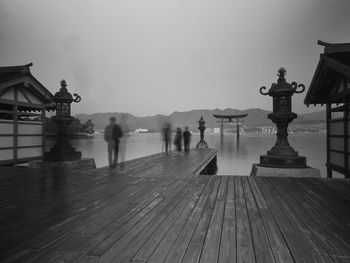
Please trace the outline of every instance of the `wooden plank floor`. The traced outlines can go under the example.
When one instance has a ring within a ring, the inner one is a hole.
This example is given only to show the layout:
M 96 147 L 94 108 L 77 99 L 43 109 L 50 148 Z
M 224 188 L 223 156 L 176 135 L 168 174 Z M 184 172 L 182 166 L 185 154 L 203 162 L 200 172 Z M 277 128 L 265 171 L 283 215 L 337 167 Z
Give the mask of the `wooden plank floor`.
M 350 182 L 344 179 L 294 178 L 267 178 L 228 176 L 213 176 L 199 175 L 200 170 L 216 154 L 213 150 L 194 151 L 187 156 L 172 153 L 168 155 L 158 154 L 128 162 L 124 173 L 103 168 L 92 171 L 67 174 L 34 172 L 28 169 L 0 169 L 0 262 L 185 262 L 350 262 Z

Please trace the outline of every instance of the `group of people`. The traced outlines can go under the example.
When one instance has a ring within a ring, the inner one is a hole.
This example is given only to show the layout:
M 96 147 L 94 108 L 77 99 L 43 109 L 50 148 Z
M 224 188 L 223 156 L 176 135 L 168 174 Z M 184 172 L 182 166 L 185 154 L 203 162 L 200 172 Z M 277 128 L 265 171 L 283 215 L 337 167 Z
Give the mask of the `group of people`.
M 129 135 L 129 130 L 127 124 L 127 115 L 122 115 L 120 123 L 117 123 L 116 117 L 110 117 L 110 123 L 105 127 L 104 134 L 104 138 L 107 143 L 108 156 L 108 160 L 109 166 L 113 169 L 117 167 L 118 159 L 119 154 L 120 156 L 120 166 L 122 173 L 125 169 L 125 160 L 127 139 Z M 177 128 L 176 131 L 173 142 L 177 151 L 180 152 L 182 151 L 182 146 L 183 144 L 185 153 L 188 153 L 190 149 L 191 133 L 186 126 L 184 132 L 182 132 L 181 128 Z M 171 151 L 172 139 L 172 131 L 171 124 L 168 122 L 164 124 L 162 134 L 163 132 L 163 139 L 165 148 L 165 152 Z
M 108 158 L 109 166 L 113 169 L 117 167 L 119 153 L 120 153 L 121 171 L 124 171 L 125 167 L 124 163 L 125 161 L 126 149 L 127 139 L 129 131 L 126 123 L 127 121 L 127 115 L 122 115 L 120 124 L 118 124 L 115 117 L 110 117 L 110 122 L 105 128 L 104 134 L 104 138 L 107 143 L 108 154 Z
M 174 139 L 174 144 L 177 151 L 180 152 L 182 151 L 182 144 L 184 145 L 184 149 L 185 153 L 188 153 L 190 148 L 191 134 L 188 128 L 189 127 L 185 127 L 185 131 L 183 133 L 181 129 L 182 128 L 177 127 Z M 165 153 L 168 153 L 168 151 L 171 151 L 171 142 L 172 138 L 171 133 L 171 124 L 168 122 L 164 124 L 163 131 L 163 138 L 165 149 Z

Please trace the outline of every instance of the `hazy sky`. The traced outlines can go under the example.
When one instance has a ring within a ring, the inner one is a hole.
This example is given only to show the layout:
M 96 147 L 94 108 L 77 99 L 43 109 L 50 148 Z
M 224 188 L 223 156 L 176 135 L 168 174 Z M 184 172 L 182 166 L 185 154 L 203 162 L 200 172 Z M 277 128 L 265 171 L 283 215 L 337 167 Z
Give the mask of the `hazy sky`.
M 272 98 L 258 94 L 261 85 L 269 86 L 277 80 L 276 71 L 283 65 L 287 70 L 287 82 L 296 81 L 309 86 L 320 54 L 324 49 L 316 44 L 318 39 L 330 42 L 350 42 L 350 0 L 241 0 L 104 0 L 56 0 L 0 0 L 0 66 L 19 65 L 33 62 L 32 73 L 53 93 L 58 90 L 60 79 L 66 79 L 69 91 L 80 93 L 83 101 L 73 106 L 73 113 L 113 112 L 128 112 L 140 116 L 194 109 L 234 108 L 243 109 L 254 107 L 272 109 Z M 293 110 L 298 113 L 319 110 L 313 107 L 307 109 L 303 102 L 306 93 L 293 95 Z

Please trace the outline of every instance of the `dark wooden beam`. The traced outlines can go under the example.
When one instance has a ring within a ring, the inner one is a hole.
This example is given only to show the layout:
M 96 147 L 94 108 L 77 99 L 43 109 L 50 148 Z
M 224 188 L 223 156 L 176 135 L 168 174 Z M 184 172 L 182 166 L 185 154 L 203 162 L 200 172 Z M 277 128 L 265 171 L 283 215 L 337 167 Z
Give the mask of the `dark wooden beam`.
M 33 103 L 27 95 L 25 91 L 24 91 L 22 87 L 20 87 L 19 90 L 22 94 L 27 100 L 29 103 Z
M 328 178 L 332 178 L 332 171 L 329 165 L 330 165 L 330 129 L 331 111 L 331 104 L 329 103 L 327 103 L 326 108 L 326 126 L 327 132 L 326 136 L 327 150 L 326 164 L 327 168 L 327 176 Z
M 346 99 L 346 101 L 344 105 L 345 106 L 344 109 L 344 153 L 345 151 L 344 158 L 345 170 L 348 171 L 349 171 L 348 152 L 348 139 L 346 135 L 348 135 L 349 111 L 348 109 L 349 105 L 348 99 Z M 349 173 L 346 173 L 344 177 L 349 178 Z
M 16 87 L 14 87 L 14 108 L 13 121 L 14 126 L 13 135 L 13 148 L 14 146 L 13 155 L 14 165 L 18 164 L 17 163 L 18 151 L 17 152 L 18 142 L 18 103 L 18 88 Z
M 4 89 L 0 90 L 0 97 L 6 93 L 11 87 L 6 87 L 8 88 L 2 88 Z

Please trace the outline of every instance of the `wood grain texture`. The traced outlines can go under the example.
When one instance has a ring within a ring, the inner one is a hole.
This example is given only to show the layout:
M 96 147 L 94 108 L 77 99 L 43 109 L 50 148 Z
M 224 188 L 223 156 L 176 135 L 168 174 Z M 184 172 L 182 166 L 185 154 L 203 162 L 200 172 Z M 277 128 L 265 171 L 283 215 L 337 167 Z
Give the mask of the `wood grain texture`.
M 189 155 L 173 154 L 156 154 L 126 162 L 126 172 L 104 168 L 89 171 L 68 173 L 0 168 L 0 262 L 145 262 L 149 263 L 208 262 L 350 262 L 350 183 L 344 179 L 251 177 L 199 175 L 200 170 L 216 155 L 214 150 L 192 150 Z

